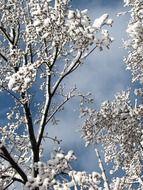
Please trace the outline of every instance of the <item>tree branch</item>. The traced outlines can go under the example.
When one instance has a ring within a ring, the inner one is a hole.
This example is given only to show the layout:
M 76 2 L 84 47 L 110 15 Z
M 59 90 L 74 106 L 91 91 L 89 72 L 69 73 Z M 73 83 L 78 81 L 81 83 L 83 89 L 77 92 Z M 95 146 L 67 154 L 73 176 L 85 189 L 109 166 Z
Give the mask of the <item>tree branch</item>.
M 7 63 L 8 59 L 4 56 L 6 55 L 3 55 L 0 51 L 0 55 Z
M 2 85 L 2 88 L 10 95 L 22 105 L 23 105 L 23 104 L 20 99 L 19 99 L 9 90 Z
M 98 47 L 96 46 L 94 47 L 87 53 L 83 56 L 80 58 L 85 59 Z
M 17 172 L 21 177 L 23 180 L 24 185 L 27 181 L 27 177 L 23 170 L 22 170 L 18 164 L 19 163 L 16 163 L 9 153 L 5 146 L 3 145 L 2 144 L 0 148 L 2 152 L 3 156 L 4 155 L 3 159 L 5 156 L 6 159 Z
M 39 161 L 39 147 L 37 147 L 36 137 L 35 136 L 34 132 L 34 128 L 33 124 L 31 111 L 29 106 L 27 101 L 24 105 L 23 103 L 24 114 L 26 119 L 26 123 L 28 130 L 29 135 L 29 139 L 31 144 L 33 155 L 33 164 Z M 36 177 L 38 173 L 38 169 L 33 169 L 33 176 Z M 23 94 L 21 95 L 24 100 L 25 97 L 25 93 L 21 93 Z
M 74 68 L 78 64 L 82 54 L 82 52 L 78 52 L 77 55 L 73 61 L 68 68 L 69 68 L 59 79 L 56 83 L 53 88 L 53 89 L 52 93 L 50 87 L 52 86 L 50 85 L 51 81 L 51 75 L 47 77 L 47 81 L 46 85 L 47 91 L 46 89 L 47 95 L 47 96 L 45 104 L 44 110 L 41 121 L 40 126 L 39 135 L 37 139 L 38 147 L 40 146 L 43 136 L 44 132 L 45 126 L 47 123 L 47 117 L 51 102 L 52 98 L 54 95 L 58 87 L 62 81 L 67 75 L 71 73 Z M 53 66 L 56 60 L 57 54 L 56 52 L 55 54 L 55 58 L 53 60 L 53 64 L 51 64 L 51 68 Z M 54 115 L 56 113 L 55 111 Z
M 28 103 L 26 103 L 22 106 L 24 107 L 24 112 L 26 117 L 27 123 L 29 134 L 30 140 L 32 147 L 32 148 L 36 145 L 36 141 L 34 133 L 33 125 L 31 112 L 29 108 Z
M 9 42 L 13 45 L 13 41 L 10 37 L 8 33 L 7 35 L 6 29 L 1 26 L 0 25 L 0 29 L 5 36 Z
M 105 189 L 110 190 L 111 190 L 109 184 L 105 171 L 104 167 L 103 166 L 103 162 L 102 164 L 101 158 L 97 149 L 95 149 L 96 154 L 99 161 L 99 166 L 101 170 L 103 179 L 104 181 L 104 185 Z
M 53 94 L 52 96 L 51 91 L 51 75 L 48 75 L 46 81 L 47 79 L 46 84 L 46 99 L 44 109 L 41 120 L 40 125 L 39 134 L 38 132 L 37 142 L 39 148 L 43 137 L 45 127 L 48 113 L 50 106 Z M 52 68 L 56 61 L 58 54 L 58 47 L 56 47 L 55 54 L 53 60 L 53 61 L 49 67 L 46 69 L 50 69 L 51 72 Z
M 56 93 L 55 92 L 62 81 L 63 79 L 73 71 L 75 67 L 77 68 L 79 64 L 78 64 L 80 61 L 81 55 L 82 57 L 82 52 L 78 52 L 76 57 L 75 58 L 69 66 L 67 71 L 64 73 L 63 74 L 58 80 L 55 84 L 53 88 L 52 95 Z
M 65 103 L 71 98 L 69 97 L 67 97 L 55 110 L 48 118 L 46 121 L 46 125 L 58 111 L 59 110 L 60 110 Z
M 51 102 L 52 97 L 51 94 L 48 93 L 47 95 L 45 104 L 44 109 L 41 120 L 40 125 L 40 127 L 37 139 L 37 145 L 39 148 L 43 137 L 43 136 L 46 123 L 46 121 L 47 117 Z M 49 82 L 48 82 L 47 86 L 48 90 L 50 88 L 49 86 Z M 50 81 L 50 78 L 48 77 L 49 79 L 47 80 Z M 46 91 L 50 92 L 49 91 L 49 90 Z
M 8 175 L 3 175 L 3 173 L 0 177 L 0 178 L 4 179 L 8 178 L 12 178 L 10 179 L 14 182 L 15 181 L 20 182 L 24 184 L 23 180 L 20 179 L 16 177 Z
M 24 113 L 26 118 L 29 135 L 29 138 L 31 143 L 32 149 L 34 156 L 33 160 L 34 162 L 38 162 L 39 160 L 39 152 L 37 156 L 37 150 L 38 152 L 37 148 L 37 144 L 34 132 L 34 129 L 33 125 L 31 112 L 29 106 L 27 102 L 23 105 L 24 109 Z
M 20 25 L 19 23 L 16 27 L 15 32 L 14 39 L 13 37 L 13 42 L 14 46 L 18 46 L 17 45 L 19 39 L 20 31 Z

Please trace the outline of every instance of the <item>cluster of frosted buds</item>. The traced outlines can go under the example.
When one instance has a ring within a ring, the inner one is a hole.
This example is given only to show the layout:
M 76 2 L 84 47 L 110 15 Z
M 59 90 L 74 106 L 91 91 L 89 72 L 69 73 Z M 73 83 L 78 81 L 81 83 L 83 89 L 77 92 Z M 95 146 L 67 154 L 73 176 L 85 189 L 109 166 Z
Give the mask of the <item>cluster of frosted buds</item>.
M 30 4 L 32 18 L 33 22 L 30 26 L 32 31 L 35 30 L 34 34 L 35 33 L 43 39 L 47 39 L 45 40 L 49 42 L 54 46 L 55 46 L 61 42 L 64 44 L 66 42 L 67 38 L 66 34 L 67 30 L 67 29 L 65 26 L 66 10 L 67 12 L 68 1 L 63 1 L 65 0 L 60 1 L 56 0 L 55 3 L 56 4 L 52 7 L 50 4 L 50 1 L 44 0 L 40 6 L 39 2 L 35 2 L 31 1 Z M 27 32 L 27 35 L 29 35 L 29 39 L 31 34 L 33 37 L 33 31 L 32 33 Z
M 137 0 L 124 0 L 125 6 L 129 6 L 134 4 L 136 1 Z
M 133 181 L 133 180 L 135 181 L 136 179 L 136 182 L 139 178 L 139 177 L 141 174 L 142 168 L 143 170 L 142 166 L 140 158 L 141 158 L 139 154 L 137 153 L 139 152 L 135 152 L 134 155 L 134 157 L 128 165 L 129 166 L 125 166 L 124 169 L 128 174 L 128 178 Z
M 123 92 L 116 96 L 114 101 L 112 102 L 107 101 L 102 104 L 99 112 L 92 110 L 82 110 L 83 114 L 85 112 L 88 116 L 84 123 L 82 127 L 83 134 L 83 138 L 87 141 L 87 144 L 94 143 L 100 143 L 104 145 L 105 149 L 105 158 L 107 162 L 114 160 L 118 166 L 122 165 L 127 167 L 129 162 L 130 164 L 132 159 L 134 166 L 135 164 L 135 157 L 137 158 L 136 154 L 138 154 L 138 159 L 143 157 L 142 150 L 143 133 L 142 128 L 143 105 L 132 107 L 130 103 L 129 96 L 129 92 Z
M 127 176 L 122 176 L 124 177 L 119 177 L 113 178 L 111 183 L 110 184 L 110 189 L 118 190 L 129 189 L 133 189 L 131 188 L 135 185 L 132 184 L 134 184 L 132 180 Z M 137 180 L 136 183 L 137 185 Z M 139 187 L 138 189 L 140 189 Z
M 75 43 L 78 43 L 78 45 L 82 45 L 83 41 L 83 39 L 85 39 L 84 44 L 85 45 L 89 44 L 88 43 L 88 41 L 90 41 L 92 42 L 94 38 L 94 32 L 95 32 L 94 28 L 90 25 L 92 23 L 87 15 L 87 9 L 82 11 L 76 10 L 77 11 L 69 10 L 68 15 L 67 23 L 66 23 L 68 28 L 68 32 L 71 38 L 74 39 Z
M 6 2 L 4 1 L 0 1 L 0 12 L 2 13 L 1 15 L 3 16 L 0 16 L 1 22 L 1 23 L 6 24 L 11 27 L 13 27 L 13 24 L 17 24 L 19 19 L 21 16 L 23 12 L 21 5 L 19 4 L 23 3 L 17 0 L 7 0 Z
M 101 175 L 95 172 L 90 173 L 92 174 L 88 174 L 85 172 L 81 172 L 72 170 L 72 171 L 69 172 L 69 177 L 71 177 L 71 181 L 63 183 L 62 184 L 58 182 L 58 184 L 54 185 L 54 190 L 72 190 L 70 189 L 80 187 L 81 189 L 98 190 L 101 188 L 97 185 L 99 185 L 101 181 Z
M 40 3 L 30 2 L 30 3 L 32 19 L 32 23 L 27 26 L 26 32 L 26 36 L 27 36 L 29 40 L 34 39 L 37 35 L 49 42 L 52 43 L 52 46 L 59 46 L 62 48 L 67 44 L 70 42 L 74 44 L 76 49 L 77 48 L 84 49 L 93 44 L 94 43 L 99 47 L 106 46 L 108 48 L 113 39 L 111 38 L 106 30 L 102 30 L 102 26 L 106 25 L 110 25 L 111 26 L 113 21 L 110 19 L 108 14 L 104 14 L 104 15 L 97 19 L 92 23 L 90 19 L 87 14 L 87 10 L 79 11 L 81 10 L 72 11 L 74 10 L 69 10 L 68 7 L 69 1 L 61 0 L 62 1 L 55 0 L 55 5 L 52 7 L 49 2 L 50 1 L 43 1 L 43 5 L 38 4 Z M 96 37 L 96 33 L 98 32 L 101 31 L 101 37 L 97 38 Z M 29 32 L 29 30 L 31 31 L 33 32 Z
M 80 46 L 84 45 L 84 47 L 88 47 L 88 45 L 94 43 L 98 46 L 104 46 L 109 47 L 110 43 L 111 43 L 112 39 L 107 33 L 109 33 L 105 30 L 102 30 L 102 37 L 100 40 L 95 37 L 95 34 L 99 31 L 100 31 L 103 25 L 112 25 L 112 20 L 108 18 L 109 16 L 110 15 L 106 14 L 103 15 L 99 18 L 95 20 L 93 24 L 92 25 L 90 19 L 87 15 L 87 10 L 80 11 L 78 10 L 75 11 L 69 10 L 67 23 L 68 27 L 68 32 L 72 39 L 74 39 L 76 44 L 77 43 Z M 106 38 L 106 42 L 105 44 L 105 40 Z
M 25 34 L 27 43 L 31 43 L 37 39 L 37 34 L 35 30 L 34 29 L 33 25 L 30 23 L 26 26 Z
M 127 32 L 129 37 L 128 41 L 125 42 L 125 46 L 131 50 L 128 52 L 128 56 L 126 60 L 125 61 L 127 65 L 127 69 L 131 70 L 133 77 L 133 81 L 139 80 L 142 84 L 143 82 L 143 53 L 142 55 L 143 49 L 143 40 L 142 36 L 143 30 L 143 1 L 141 0 L 129 0 L 124 2 L 127 3 L 124 5 L 129 6 L 131 6 L 131 17 L 128 25 Z
M 19 50 L 21 49 L 12 49 L 11 47 L 8 57 L 10 64 L 10 66 L 15 67 L 17 67 L 21 61 L 22 57 L 23 59 L 23 53 Z
M 134 92 L 136 96 L 141 96 L 142 98 L 143 94 L 143 89 L 141 88 L 137 88 L 139 89 L 135 89 Z
M 32 84 L 35 80 L 36 76 L 37 63 L 33 64 L 28 64 L 24 66 L 19 67 L 19 70 L 15 73 L 10 76 L 9 75 L 6 79 L 8 80 L 8 86 L 9 90 L 21 92 L 25 92 L 28 88 L 30 88 Z
M 34 166 L 37 167 L 39 172 L 38 176 L 35 178 L 34 178 L 30 176 L 28 177 L 28 181 L 26 184 L 26 186 L 30 189 L 34 189 L 35 187 L 39 187 L 42 189 L 46 189 L 52 187 L 52 186 L 57 184 L 58 182 L 55 177 L 56 177 L 61 174 L 67 174 L 71 169 L 69 162 L 76 159 L 76 158 L 73 151 L 70 151 L 66 154 L 64 154 L 61 150 L 57 152 L 53 159 L 49 160 L 47 164 L 40 162 L 36 163 L 38 164 Z
M 73 181 L 78 186 L 86 188 L 90 187 L 94 187 L 94 189 L 98 189 L 98 185 L 100 184 L 101 180 L 101 175 L 97 174 L 99 173 L 93 172 L 90 174 L 85 173 L 87 172 L 82 172 L 70 171 L 69 173 L 69 177 L 70 175 Z
M 4 189 L 6 182 L 6 180 L 4 179 L 2 179 L 3 171 L 6 171 L 6 167 L 4 166 L 2 162 L 1 161 L 0 170 L 0 189 Z M 0 149 L 2 145 L 2 144 L 0 141 Z M 1 152 L 0 151 L 0 153 L 1 153 Z

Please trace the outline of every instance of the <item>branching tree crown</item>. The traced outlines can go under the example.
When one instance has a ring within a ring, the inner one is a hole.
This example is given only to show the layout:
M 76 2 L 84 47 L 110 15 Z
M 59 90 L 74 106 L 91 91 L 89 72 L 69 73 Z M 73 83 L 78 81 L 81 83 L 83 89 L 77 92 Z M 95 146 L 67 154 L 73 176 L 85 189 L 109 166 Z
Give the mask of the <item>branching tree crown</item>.
M 109 48 L 113 39 L 106 28 L 112 25 L 113 22 L 106 13 L 93 21 L 89 18 L 87 10 L 72 10 L 70 4 L 70 0 L 20 0 L 0 0 L 0 85 L 1 93 L 11 97 L 11 107 L 7 111 L 4 124 L 1 124 L 0 133 L 0 188 L 4 190 L 12 187 L 15 182 L 20 183 L 24 189 L 39 190 L 58 190 L 83 189 L 96 190 L 103 189 L 108 190 L 112 189 L 116 190 L 132 188 L 135 183 L 139 189 L 143 188 L 142 173 L 142 161 L 143 149 L 141 140 L 142 136 L 142 117 L 143 109 L 142 105 L 131 105 L 129 98 L 130 91 L 119 93 L 113 102 L 104 102 L 99 112 L 84 107 L 84 103 L 91 101 L 88 95 L 80 94 L 76 88 L 69 88 L 68 91 L 64 89 L 64 83 L 65 79 L 78 69 L 83 64 L 85 59 L 96 49 L 101 50 L 104 48 Z M 98 158 L 101 173 L 93 171 L 91 174 L 84 172 L 74 170 L 71 166 L 71 161 L 76 159 L 74 152 L 70 150 L 66 153 L 60 148 L 56 149 L 50 160 L 43 161 L 43 141 L 47 142 L 47 137 L 55 142 L 60 143 L 57 137 L 49 137 L 47 133 L 50 122 L 56 124 L 56 114 L 63 109 L 64 105 L 72 99 L 77 96 L 81 98 L 81 115 L 86 117 L 82 129 L 83 137 L 88 145 L 92 143 L 103 145 L 105 150 L 105 161 L 109 162 L 114 161 L 114 171 L 122 169 L 126 172 L 122 177 L 113 179 L 109 183 L 99 151 L 95 150 Z M 138 0 L 125 1 L 125 6 L 131 6 L 131 20 L 128 27 L 129 40 L 125 45 L 131 49 L 126 62 L 133 75 L 133 80 L 142 80 L 142 10 L 143 2 Z M 135 91 L 142 96 L 142 90 L 139 89 Z M 37 96 L 39 99 L 37 103 Z

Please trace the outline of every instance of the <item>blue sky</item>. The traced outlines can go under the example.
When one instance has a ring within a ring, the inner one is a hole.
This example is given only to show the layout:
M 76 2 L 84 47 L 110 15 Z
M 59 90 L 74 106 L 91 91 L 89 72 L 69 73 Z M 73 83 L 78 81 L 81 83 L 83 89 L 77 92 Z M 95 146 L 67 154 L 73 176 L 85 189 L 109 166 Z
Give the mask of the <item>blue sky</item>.
M 91 7 L 95 7 L 99 6 L 103 7 L 104 6 L 109 7 L 113 6 L 111 7 L 116 7 L 120 5 L 122 2 L 122 0 L 73 0 L 71 1 L 73 6 L 73 7 L 78 8 L 76 7 L 83 8 L 88 6 Z
M 125 65 L 123 61 L 123 57 L 128 53 L 123 49 L 123 39 L 127 38 L 125 30 L 126 30 L 129 18 L 128 15 L 118 17 L 116 16 L 118 12 L 124 11 L 123 2 L 119 0 L 81 0 L 73 0 L 72 3 L 74 8 L 83 9 L 89 9 L 89 14 L 93 19 L 100 16 L 105 13 L 109 13 L 110 17 L 114 20 L 113 28 L 110 28 L 110 33 L 115 39 L 109 50 L 105 49 L 105 50 L 101 52 L 97 50 L 85 60 L 85 64 L 82 66 L 66 80 L 66 84 L 70 87 L 76 85 L 81 92 L 91 92 L 93 97 L 95 101 L 93 105 L 95 109 L 99 109 L 101 103 L 107 99 L 109 100 L 113 100 L 116 93 L 122 90 L 128 89 L 131 85 L 131 76 L 130 72 L 125 70 Z M 67 150 L 69 149 L 73 149 L 79 159 L 75 162 L 75 166 L 79 169 L 89 171 L 98 170 L 94 148 L 93 146 L 86 148 L 84 146 L 84 141 L 80 137 L 81 133 L 79 131 L 82 122 L 78 115 L 77 101 L 72 101 L 67 104 L 63 113 L 59 115 L 60 122 L 59 126 L 53 127 L 48 128 L 49 135 L 56 135 L 64 141 L 61 144 L 62 147 Z

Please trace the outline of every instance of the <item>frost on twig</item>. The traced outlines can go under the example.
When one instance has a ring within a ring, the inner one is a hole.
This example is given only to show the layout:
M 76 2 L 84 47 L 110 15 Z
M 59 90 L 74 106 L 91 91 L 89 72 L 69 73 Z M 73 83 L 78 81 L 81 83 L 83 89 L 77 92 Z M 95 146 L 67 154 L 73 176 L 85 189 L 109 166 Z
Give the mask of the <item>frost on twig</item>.
M 102 103 L 100 111 L 92 110 L 87 108 L 82 110 L 82 115 L 86 117 L 86 119 L 82 127 L 83 137 L 88 144 L 102 144 L 104 149 L 105 157 L 105 162 L 107 163 L 114 162 L 113 172 L 115 172 L 122 168 L 131 181 L 138 180 L 141 175 L 142 170 L 142 166 L 141 161 L 143 159 L 142 136 L 143 138 L 142 130 L 142 126 L 143 106 L 141 105 L 133 107 L 131 104 L 129 97 L 129 91 L 127 92 L 123 92 L 117 95 L 113 102 L 105 101 L 107 102 Z

